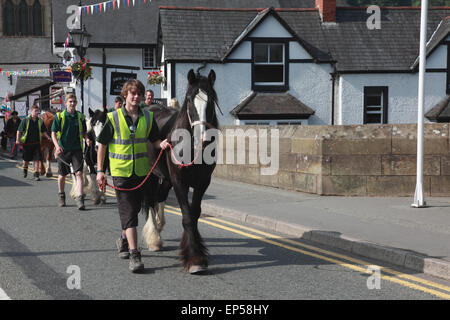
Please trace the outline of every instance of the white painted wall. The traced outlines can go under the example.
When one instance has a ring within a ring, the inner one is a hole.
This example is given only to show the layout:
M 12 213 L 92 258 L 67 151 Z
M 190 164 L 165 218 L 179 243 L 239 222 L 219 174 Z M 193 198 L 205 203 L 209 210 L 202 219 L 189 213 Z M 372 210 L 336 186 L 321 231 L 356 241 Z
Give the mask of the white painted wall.
M 268 16 L 260 23 L 256 29 L 251 32 L 249 36 L 252 37 L 275 37 L 288 38 L 293 36 L 279 23 L 277 19 L 272 16 Z
M 339 91 L 341 104 L 341 116 L 336 124 L 348 125 L 353 124 L 362 124 L 363 120 L 364 86 L 388 86 L 388 123 L 417 123 L 417 114 L 418 104 L 417 100 L 418 88 L 418 73 L 412 74 L 347 74 L 341 75 L 340 87 Z M 445 97 L 445 93 L 446 77 L 445 73 L 427 73 L 425 79 L 425 98 L 424 111 L 425 113 L 439 102 Z
M 111 72 L 137 73 L 137 79 L 143 83 L 146 89 L 152 89 L 155 94 L 155 98 L 161 98 L 161 85 L 147 85 L 147 74 L 152 69 L 142 69 L 142 49 L 114 48 L 105 48 L 106 58 L 106 64 L 110 64 L 134 66 L 140 67 L 140 70 L 114 69 L 107 69 L 106 83 L 107 101 L 107 105 L 112 108 L 116 95 L 111 95 L 110 90 Z M 93 80 L 89 80 L 85 82 L 84 92 L 85 104 L 84 111 L 87 115 L 89 107 L 94 110 L 103 108 L 102 97 L 102 68 L 98 67 L 93 67 Z M 86 59 L 90 59 L 92 63 L 102 63 L 102 49 L 94 48 L 89 48 L 87 54 Z M 80 86 L 77 84 L 77 96 L 80 97 Z M 81 100 L 77 109 L 81 110 Z
M 201 70 L 201 74 L 207 77 L 211 69 L 214 69 L 216 76 L 216 80 L 214 87 L 218 97 L 218 103 L 224 114 L 222 117 L 218 112 L 218 120 L 221 125 L 229 125 L 234 124 L 235 119 L 229 112 L 235 108 L 239 103 L 251 94 L 251 64 L 243 63 L 230 63 L 228 64 L 208 64 L 205 68 Z M 202 64 L 176 63 L 176 98 L 179 100 L 180 106 L 184 103 L 187 86 L 187 75 L 190 69 L 196 70 Z
M 289 67 L 289 86 L 290 90 L 288 92 L 309 107 L 315 110 L 315 114 L 310 117 L 308 123 L 316 125 L 326 125 L 331 124 L 331 112 L 332 90 L 332 82 L 330 74 L 333 70 L 330 64 L 299 63 L 291 63 Z
M 243 41 L 232 53 L 228 58 L 231 59 L 252 59 L 251 52 L 251 42 L 249 41 Z
M 312 57 L 299 43 L 295 41 L 291 41 L 289 44 L 289 55 L 290 59 L 312 59 Z
M 427 59 L 426 64 L 426 68 L 447 68 L 447 46 L 445 45 L 440 45 Z

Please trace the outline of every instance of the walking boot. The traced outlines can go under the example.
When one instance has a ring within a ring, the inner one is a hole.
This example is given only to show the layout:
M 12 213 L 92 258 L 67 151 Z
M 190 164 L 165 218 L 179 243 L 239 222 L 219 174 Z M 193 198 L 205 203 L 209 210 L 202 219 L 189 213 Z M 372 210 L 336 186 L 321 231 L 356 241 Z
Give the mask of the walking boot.
M 121 236 L 116 242 L 116 246 L 118 250 L 118 254 L 121 259 L 129 259 L 130 255 L 129 251 L 129 247 L 127 239 L 125 239 Z
M 23 177 L 26 178 L 27 176 L 28 170 L 29 169 L 25 168 L 23 170 Z
M 79 195 L 81 196 L 77 196 L 76 201 L 76 205 L 77 203 L 78 210 L 85 210 L 84 199 L 84 195 Z
M 144 265 L 141 260 L 141 254 L 140 252 L 136 250 L 137 251 L 132 251 L 130 254 L 130 258 L 129 269 L 134 273 L 144 269 Z
M 35 172 L 34 175 L 34 180 L 36 181 L 40 181 L 41 180 L 39 176 L 39 172 Z
M 65 207 L 66 205 L 65 196 L 65 192 L 62 192 L 58 193 L 58 206 L 61 207 Z

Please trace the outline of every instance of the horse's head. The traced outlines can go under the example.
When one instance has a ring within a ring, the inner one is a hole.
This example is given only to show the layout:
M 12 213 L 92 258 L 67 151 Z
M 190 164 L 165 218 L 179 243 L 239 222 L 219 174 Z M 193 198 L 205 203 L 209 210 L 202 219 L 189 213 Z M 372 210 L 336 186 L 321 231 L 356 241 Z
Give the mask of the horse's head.
M 87 127 L 88 136 L 95 142 L 95 138 L 99 135 L 101 130 L 103 126 L 106 121 L 107 115 L 107 110 L 105 107 L 102 111 L 98 109 L 94 111 L 89 108 L 89 113 L 90 117 L 86 123 Z
M 188 73 L 188 86 L 182 112 L 185 111 L 187 114 L 191 130 L 194 134 L 194 145 L 197 146 L 202 145 L 205 139 L 206 128 L 218 128 L 218 123 L 215 108 L 218 107 L 217 102 L 217 94 L 213 88 L 216 77 L 214 70 L 211 70 L 207 78 L 199 74 L 195 74 L 192 68 Z

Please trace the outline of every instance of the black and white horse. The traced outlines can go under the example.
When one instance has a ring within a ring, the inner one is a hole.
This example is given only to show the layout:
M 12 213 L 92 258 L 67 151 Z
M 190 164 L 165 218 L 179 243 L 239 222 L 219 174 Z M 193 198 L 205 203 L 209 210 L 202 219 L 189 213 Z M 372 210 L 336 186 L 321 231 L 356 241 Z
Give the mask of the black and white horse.
M 205 134 L 207 129 L 218 129 L 218 122 L 216 112 L 217 96 L 213 87 L 216 78 L 215 73 L 212 69 L 207 78 L 195 72 L 191 69 L 188 74 L 188 87 L 183 105 L 176 117 L 166 111 L 153 110 L 155 119 L 160 127 L 158 120 L 165 119 L 166 121 L 162 138 L 167 138 L 174 148 L 172 152 L 169 148 L 165 153 L 165 165 L 158 165 L 159 173 L 162 177 L 157 197 L 151 196 L 150 204 L 153 209 L 152 218 L 147 220 L 143 232 L 143 236 L 149 249 L 161 247 L 162 243 L 159 235 L 164 224 L 164 202 L 172 185 L 182 212 L 182 223 L 184 230 L 180 244 L 180 254 L 183 267 L 190 273 L 199 273 L 207 270 L 208 262 L 208 251 L 198 229 L 198 222 L 201 212 L 201 200 L 210 183 L 212 174 L 215 168 L 215 163 L 201 161 L 197 161 L 197 155 L 205 150 L 208 145 L 215 141 L 205 141 Z M 171 139 L 180 131 L 188 133 L 189 139 L 185 137 L 176 141 Z M 192 201 L 190 204 L 188 198 L 189 188 L 193 189 Z M 179 165 L 183 157 L 184 165 Z M 175 150 L 181 150 L 178 154 Z
M 85 145 L 83 171 L 83 179 L 84 183 L 83 190 L 83 194 L 88 194 L 95 205 L 106 203 L 106 197 L 104 193 L 99 190 L 96 180 L 96 173 L 95 166 L 97 162 L 97 157 L 96 138 L 100 132 L 106 120 L 107 109 L 92 111 L 89 107 L 89 112 L 90 118 L 86 120 L 87 133 L 88 137 L 91 142 L 90 146 Z M 70 194 L 74 200 L 77 196 L 77 189 L 75 176 L 73 173 L 72 176 L 73 182 Z M 108 157 L 105 158 L 105 168 L 107 168 L 109 161 Z

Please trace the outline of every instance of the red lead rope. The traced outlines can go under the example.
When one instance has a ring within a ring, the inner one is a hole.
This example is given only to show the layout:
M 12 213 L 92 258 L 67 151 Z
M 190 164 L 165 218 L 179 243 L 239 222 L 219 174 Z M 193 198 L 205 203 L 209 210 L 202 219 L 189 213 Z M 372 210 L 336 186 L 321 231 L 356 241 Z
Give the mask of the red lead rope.
M 129 189 L 125 188 L 116 187 L 111 185 L 107 182 L 106 181 L 106 185 L 113 189 L 121 191 L 133 191 L 139 189 L 146 181 L 152 173 L 153 172 L 161 157 L 164 150 L 161 149 L 161 150 L 154 164 L 149 172 L 145 178 L 140 184 L 135 187 Z M 193 165 L 199 154 L 199 151 L 197 151 L 196 155 L 194 159 L 194 160 L 187 164 L 182 163 L 176 159 L 173 153 L 173 148 L 171 144 L 169 144 L 169 146 L 171 150 L 172 160 L 177 164 L 179 168 L 188 167 Z M 100 190 L 103 190 L 103 186 L 99 186 Z

